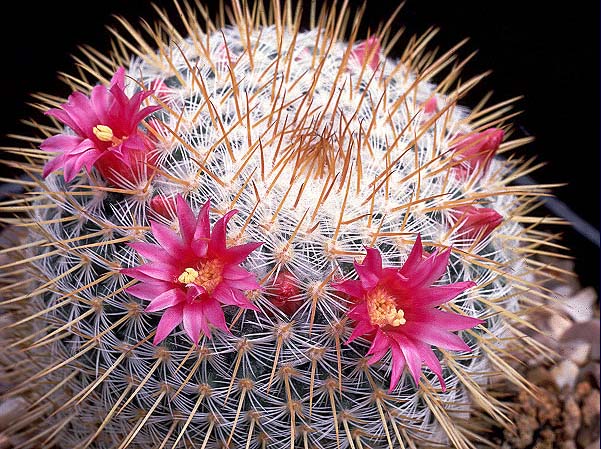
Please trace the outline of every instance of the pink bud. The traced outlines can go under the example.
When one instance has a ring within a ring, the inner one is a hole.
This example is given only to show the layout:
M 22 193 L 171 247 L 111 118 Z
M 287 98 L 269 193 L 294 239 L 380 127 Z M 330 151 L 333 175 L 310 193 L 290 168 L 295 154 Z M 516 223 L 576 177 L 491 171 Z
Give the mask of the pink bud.
M 503 217 L 493 209 L 468 205 L 457 207 L 452 211 L 452 215 L 459 223 L 457 230 L 458 234 L 465 238 L 474 240 L 479 239 L 484 239 L 503 222 Z
M 475 172 L 479 170 L 481 175 L 486 172 L 492 160 L 502 141 L 504 134 L 503 130 L 496 128 L 491 128 L 482 132 L 470 134 L 462 138 L 450 148 L 453 153 L 453 159 L 457 164 L 452 168 L 456 176 L 460 179 L 465 180 Z
M 438 106 L 437 101 L 435 97 L 433 97 L 428 100 L 422 104 L 423 109 L 426 114 L 432 114 L 438 111 Z
M 176 197 L 172 196 L 170 197 L 166 197 L 160 194 L 153 197 L 150 201 L 150 207 L 152 211 L 161 216 L 169 220 L 171 220 L 175 217 L 176 213 L 177 202 Z
M 298 296 L 300 292 L 297 282 L 293 275 L 288 272 L 281 271 L 272 286 L 267 290 L 271 293 L 270 300 L 273 305 L 289 316 L 293 315 L 298 310 L 302 304 L 302 300 L 295 296 Z
M 360 42 L 353 48 L 352 53 L 353 56 L 358 59 L 361 64 L 364 64 L 366 59 L 371 55 L 371 59 L 367 63 L 372 70 L 376 70 L 380 62 L 380 58 L 381 46 L 379 41 L 377 37 L 373 36 L 364 41 Z

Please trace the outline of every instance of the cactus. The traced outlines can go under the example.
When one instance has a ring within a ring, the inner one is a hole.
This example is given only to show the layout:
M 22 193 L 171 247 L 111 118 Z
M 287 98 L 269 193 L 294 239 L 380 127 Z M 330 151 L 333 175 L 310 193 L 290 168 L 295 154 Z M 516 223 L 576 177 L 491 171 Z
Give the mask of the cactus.
M 23 242 L 6 249 L 17 257 L 2 266 L 6 278 L 26 274 L 0 306 L 7 318 L 4 363 L 14 363 L 8 396 L 28 398 L 23 421 L 9 428 L 21 447 L 106 448 L 236 447 L 241 448 L 385 448 L 435 446 L 469 448 L 485 442 L 473 422 L 485 427 L 484 415 L 510 426 L 511 410 L 495 393 L 495 377 L 503 376 L 530 392 L 533 388 L 509 363 L 514 351 L 544 352 L 517 329 L 524 313 L 545 295 L 543 287 L 530 283 L 531 274 L 548 268 L 529 257 L 553 238 L 533 226 L 546 220 L 529 215 L 545 186 L 513 186 L 510 182 L 533 168 L 518 156 L 500 158 L 529 140 L 512 137 L 506 103 L 469 110 L 458 102 L 482 77 L 457 82 L 462 64 L 451 66 L 456 48 L 438 56 L 423 49 L 431 34 L 411 41 L 398 59 L 385 54 L 390 35 L 357 36 L 360 19 L 325 7 L 306 31 L 289 4 L 250 9 L 233 1 L 229 25 L 214 23 L 203 9 L 177 5 L 189 37 L 181 37 L 164 17 L 157 30 L 147 27 L 148 37 L 126 22 L 110 57 L 84 47 L 78 77 L 66 78 L 76 92 L 66 101 L 42 94 L 40 107 L 50 122 L 34 121 L 39 137 L 34 146 L 18 149 L 25 161 L 12 163 L 31 177 L 22 181 L 28 192 L 2 204 L 3 211 L 22 214 L 6 220 L 29 231 Z M 203 28 L 195 17 L 200 13 L 207 21 Z

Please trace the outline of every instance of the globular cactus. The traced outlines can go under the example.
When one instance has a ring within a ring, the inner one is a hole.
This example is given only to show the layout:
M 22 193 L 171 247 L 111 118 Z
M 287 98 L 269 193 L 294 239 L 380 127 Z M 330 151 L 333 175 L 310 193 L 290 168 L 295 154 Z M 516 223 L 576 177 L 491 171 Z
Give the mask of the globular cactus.
M 384 54 L 389 35 L 358 36 L 359 17 L 324 9 L 310 29 L 303 31 L 290 3 L 251 8 L 232 2 L 229 24 L 198 23 L 193 6 L 178 6 L 188 37 L 181 37 L 166 19 L 144 37 L 133 25 L 123 23 L 131 38 L 115 33 L 115 53 L 107 56 L 87 47 L 78 77 L 67 78 L 76 91 L 66 101 L 43 95 L 40 107 L 53 123 L 34 122 L 41 135 L 34 147 L 18 150 L 26 161 L 13 163 L 32 178 L 21 181 L 29 191 L 3 205 L 5 212 L 29 212 L 7 221 L 30 230 L 26 240 L 6 252 L 23 256 L 3 266 L 6 276 L 27 273 L 1 305 L 8 319 L 4 359 L 13 362 L 11 395 L 29 399 L 23 420 L 7 431 L 20 437 L 20 447 L 107 448 L 235 447 L 240 448 L 398 448 L 436 445 L 469 448 L 486 441 L 479 433 L 486 414 L 507 426 L 511 421 L 510 408 L 498 399 L 493 386 L 499 375 L 530 391 L 531 387 L 508 362 L 517 350 L 543 351 L 516 329 L 524 312 L 546 293 L 529 279 L 544 267 L 528 257 L 552 238 L 533 226 L 543 220 L 528 215 L 545 188 L 511 184 L 532 167 L 517 156 L 498 158 L 528 141 L 513 139 L 505 103 L 470 111 L 458 102 L 482 77 L 458 82 L 461 65 L 451 66 L 456 47 L 438 57 L 423 50 L 431 35 L 412 40 L 397 60 Z

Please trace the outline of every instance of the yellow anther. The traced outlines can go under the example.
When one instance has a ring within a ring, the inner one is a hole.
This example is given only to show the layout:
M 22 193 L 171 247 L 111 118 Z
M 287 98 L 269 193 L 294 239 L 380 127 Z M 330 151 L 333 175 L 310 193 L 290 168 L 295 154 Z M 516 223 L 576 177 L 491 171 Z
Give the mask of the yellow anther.
M 388 325 L 393 327 L 397 327 L 406 323 L 406 319 L 404 317 L 404 311 L 401 309 L 397 309 L 395 299 L 385 289 L 377 289 L 369 295 L 367 299 L 368 308 L 368 312 L 371 324 L 380 326 L 381 327 Z
M 188 284 L 193 283 L 198 278 L 199 274 L 194 268 L 186 268 L 182 274 L 178 277 L 178 281 L 184 284 Z
M 112 142 L 114 138 L 113 130 L 108 126 L 104 125 L 98 125 L 93 128 L 93 132 L 94 134 L 99 140 L 107 142 Z

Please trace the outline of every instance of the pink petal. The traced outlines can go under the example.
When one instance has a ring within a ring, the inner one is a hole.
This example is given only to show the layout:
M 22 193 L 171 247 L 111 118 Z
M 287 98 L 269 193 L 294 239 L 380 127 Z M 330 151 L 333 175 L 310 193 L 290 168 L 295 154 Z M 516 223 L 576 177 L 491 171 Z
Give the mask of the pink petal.
M 198 343 L 200 337 L 202 324 L 205 319 L 203 315 L 203 306 L 199 301 L 185 304 L 183 315 L 183 325 L 184 329 L 194 344 Z
M 86 137 L 91 137 L 93 127 L 101 123 L 100 122 L 93 108 L 89 98 L 81 92 L 75 92 L 69 96 L 67 103 L 62 106 L 72 120 L 77 126 L 76 133 Z
M 229 287 L 233 289 L 242 290 L 253 290 L 260 289 L 260 285 L 252 274 L 248 273 L 247 277 L 242 279 L 224 279 L 224 283 Z
M 457 335 L 435 326 L 417 323 L 411 327 L 410 337 L 425 343 L 446 349 L 458 351 L 462 351 L 471 352 L 471 348 Z
M 414 344 L 411 339 L 407 338 L 402 335 L 395 333 L 394 337 L 398 344 L 406 361 L 416 386 L 419 386 L 419 381 L 421 373 L 422 360 L 423 360 L 422 352 L 419 347 Z
M 221 304 L 217 301 L 211 299 L 203 302 L 203 312 L 207 321 L 217 328 L 229 334 L 231 334 L 226 323 L 224 313 Z
M 381 262 L 380 264 L 380 268 L 376 274 L 370 270 L 370 264 L 359 264 L 356 262 L 354 262 L 355 269 L 359 276 L 362 288 L 366 290 L 370 290 L 377 285 L 380 279 L 379 275 L 377 275 L 381 273 Z
M 348 295 L 353 298 L 362 299 L 366 292 L 362 286 L 360 281 L 354 280 L 345 280 L 345 281 L 331 284 L 332 288 L 340 292 Z
M 373 355 L 368 361 L 369 365 L 373 364 L 380 360 L 388 351 L 391 346 L 391 342 L 384 332 L 378 329 L 375 336 L 371 346 L 368 351 L 366 355 Z M 372 330 L 377 327 L 370 324 Z
M 145 300 L 153 300 L 164 292 L 171 289 L 173 287 L 171 283 L 158 281 L 156 282 L 140 282 L 137 284 L 126 289 L 125 291 L 131 295 L 139 298 Z
M 430 347 L 422 344 L 424 343 L 415 342 L 416 346 L 420 348 L 420 349 L 424 362 L 438 378 L 443 392 L 447 391 L 446 390 L 446 385 L 442 373 L 442 368 L 440 362 Z
M 196 218 L 193 212 L 188 204 L 181 195 L 178 195 L 176 199 L 177 205 L 177 214 L 179 223 L 180 231 L 183 241 L 185 245 L 189 245 L 194 237 L 195 230 L 196 224 Z
M 165 308 L 172 307 L 181 302 L 185 302 L 186 298 L 186 294 L 182 290 L 181 288 L 174 288 L 164 292 L 158 296 L 151 300 L 150 304 L 146 307 L 145 311 L 149 313 L 165 309 Z M 185 321 L 185 312 L 184 314 L 184 323 Z
M 159 322 L 153 342 L 154 345 L 157 345 L 163 340 L 182 322 L 183 318 L 183 309 L 184 307 L 183 302 L 179 304 L 166 310 L 163 314 Z
M 158 262 L 152 262 L 145 264 L 141 265 L 136 268 L 137 272 L 149 276 L 154 279 L 162 281 L 175 282 L 183 270 L 180 270 L 173 266 L 174 265 Z
M 440 278 L 445 273 L 450 257 L 450 248 L 442 252 L 437 252 L 429 256 L 421 262 L 409 279 L 409 285 L 421 285 L 428 286 Z
M 198 216 L 191 249 L 199 257 L 205 257 L 209 248 L 210 232 L 210 220 L 209 216 L 210 204 L 210 200 L 208 200 L 201 209 Z
M 124 90 L 125 86 L 125 69 L 121 66 L 117 68 L 117 69 L 113 75 L 113 76 L 110 82 L 110 87 L 117 86 L 120 90 Z
M 209 242 L 208 255 L 213 257 L 217 257 L 221 254 L 226 250 L 226 228 L 228 223 L 232 216 L 239 212 L 236 210 L 231 210 L 216 222 L 213 228 L 211 237 Z
M 93 88 L 90 97 L 91 105 L 95 112 L 98 117 L 100 124 L 107 124 L 110 119 L 106 113 L 108 109 L 109 105 L 109 92 L 105 86 L 98 85 Z
M 241 263 L 255 250 L 264 243 L 258 242 L 252 242 L 245 244 L 231 247 L 227 249 L 221 259 L 230 264 L 236 265 Z
M 416 305 L 427 306 L 435 306 L 440 305 L 453 299 L 468 289 L 477 285 L 472 281 L 465 281 L 446 285 L 435 286 L 419 290 L 419 295 L 415 295 L 419 298 L 415 301 Z
M 136 251 L 142 256 L 146 259 L 159 262 L 166 263 L 173 263 L 177 260 L 177 256 L 169 254 L 161 247 L 157 245 L 145 242 L 136 242 L 127 244 Z
M 376 326 L 372 325 L 368 320 L 359 320 L 356 324 L 351 335 L 345 343 L 349 344 L 357 338 L 369 333 L 375 330 Z
M 406 365 L 406 361 L 402 351 L 399 345 L 396 342 L 391 345 L 392 359 L 392 369 L 390 382 L 389 389 L 389 393 L 391 393 L 397 385 L 400 380 L 402 374 L 405 366 Z
M 416 240 L 408 257 L 403 266 L 399 271 L 400 274 L 408 278 L 413 276 L 422 259 L 423 252 L 421 239 L 421 235 L 418 233 Z
M 78 147 L 84 139 L 84 137 L 61 134 L 53 136 L 46 139 L 41 143 L 40 148 L 45 151 L 54 152 L 70 152 L 74 148 Z
M 362 265 L 367 269 L 374 274 L 379 277 L 382 271 L 382 260 L 381 255 L 378 249 L 374 248 L 366 248 L 366 255 L 363 261 Z
M 65 154 L 60 154 L 60 155 L 52 159 L 45 164 L 42 175 L 44 179 L 51 173 L 55 171 L 59 170 L 64 166 L 66 158 Z
M 428 309 L 423 311 L 423 313 L 416 317 L 407 315 L 407 320 L 413 322 L 419 322 L 425 325 L 427 324 L 435 326 L 448 331 L 457 331 L 472 328 L 480 324 L 486 323 L 483 320 L 475 318 L 454 313 L 447 312 L 436 309 Z
M 178 257 L 187 252 L 187 249 L 177 234 L 170 228 L 157 222 L 152 221 L 150 222 L 152 233 L 153 235 L 158 242 L 168 253 Z

